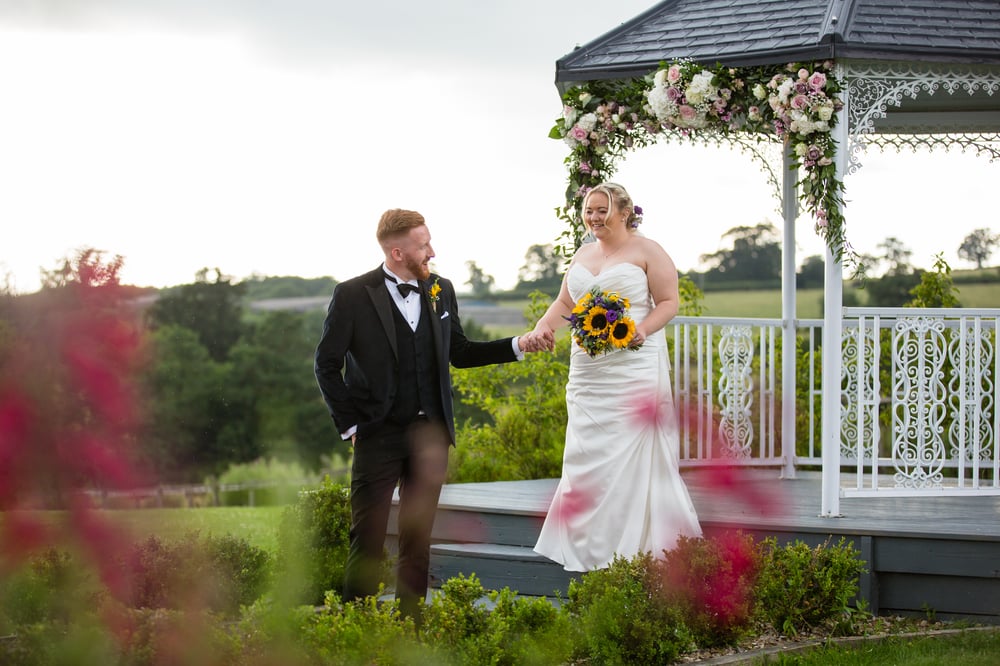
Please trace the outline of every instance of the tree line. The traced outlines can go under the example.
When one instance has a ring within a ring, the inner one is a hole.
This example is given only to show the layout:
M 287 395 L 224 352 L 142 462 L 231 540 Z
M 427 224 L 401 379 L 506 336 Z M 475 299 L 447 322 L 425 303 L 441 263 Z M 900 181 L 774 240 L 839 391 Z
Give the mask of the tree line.
M 324 317 L 324 311 L 253 310 L 248 303 L 264 299 L 332 294 L 334 278 L 260 277 L 237 281 L 218 270 L 202 269 L 191 283 L 156 291 L 150 304 L 139 305 L 146 290 L 116 284 L 121 258 L 105 261 L 100 254 L 88 249 L 53 270 L 43 272 L 44 286 L 38 293 L 18 296 L 0 290 L 0 496 L 19 473 L 10 441 L 45 441 L 33 451 L 44 462 L 45 451 L 61 451 L 67 439 L 77 441 L 105 412 L 130 425 L 129 433 L 111 433 L 126 439 L 137 464 L 160 482 L 202 482 L 225 471 L 231 465 L 267 458 L 296 461 L 312 472 L 339 465 L 330 461 L 349 454 L 348 446 L 337 434 L 319 394 L 313 375 L 313 355 Z M 915 288 L 926 306 L 957 305 L 950 292 L 950 268 L 939 259 L 932 273 L 912 269 L 909 250 L 896 238 L 879 245 L 882 255 L 864 258 L 871 266 L 884 269 L 882 277 L 868 281 L 869 305 L 900 306 L 912 301 Z M 710 269 L 686 278 L 681 283 L 697 292 L 697 281 L 719 285 L 780 277 L 780 247 L 772 224 L 730 229 L 731 248 L 705 256 Z M 529 247 L 515 293 L 557 293 L 565 261 L 543 244 Z M 969 261 L 986 261 L 997 243 L 997 237 L 984 229 L 962 244 Z M 486 408 L 459 400 L 456 406 L 458 422 L 485 423 L 496 419 Z M 810 257 L 804 261 L 797 277 L 801 287 L 822 285 L 822 259 Z M 114 285 L 114 317 L 104 316 L 112 301 L 91 300 L 92 284 Z M 488 293 L 492 283 L 479 271 L 470 271 L 469 287 Z M 122 363 L 122 350 L 134 348 L 143 358 L 133 372 Z M 120 403 L 127 388 L 138 401 L 133 413 L 125 413 Z M 472 320 L 464 322 L 470 337 L 484 339 L 490 336 Z M 36 425 L 24 426 L 30 419 L 13 408 L 28 403 Z M 122 368 L 120 377 L 108 373 L 108 368 Z M 72 473 L 86 474 L 85 465 Z

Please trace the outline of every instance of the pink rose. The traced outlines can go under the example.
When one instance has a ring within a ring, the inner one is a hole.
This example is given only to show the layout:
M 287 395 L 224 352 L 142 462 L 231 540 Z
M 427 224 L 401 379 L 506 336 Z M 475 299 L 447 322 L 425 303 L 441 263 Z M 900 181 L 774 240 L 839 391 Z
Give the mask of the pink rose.
M 667 80 L 672 83 L 678 82 L 681 78 L 681 72 L 680 67 L 676 65 L 672 65 L 672 66 L 668 68 L 667 75 Z
M 582 128 L 578 125 L 575 125 L 570 131 L 570 136 L 574 139 L 578 141 L 582 142 L 586 140 L 588 136 L 588 132 Z
M 801 80 L 805 80 L 808 78 L 809 74 L 808 70 L 804 68 L 802 68 L 798 70 L 798 78 Z
M 802 94 L 797 94 L 791 100 L 790 104 L 793 109 L 805 109 L 809 106 L 808 97 Z
M 814 90 L 818 90 L 822 89 L 825 85 L 826 81 L 826 75 L 820 72 L 815 72 L 809 79 L 809 83 L 810 87 Z
M 679 113 L 682 119 L 689 121 L 693 120 L 697 115 L 697 113 L 695 109 L 689 105 L 684 104 L 679 107 Z
M 666 94 L 669 101 L 676 103 L 681 99 L 683 95 L 680 90 L 674 87 L 668 87 L 666 90 Z

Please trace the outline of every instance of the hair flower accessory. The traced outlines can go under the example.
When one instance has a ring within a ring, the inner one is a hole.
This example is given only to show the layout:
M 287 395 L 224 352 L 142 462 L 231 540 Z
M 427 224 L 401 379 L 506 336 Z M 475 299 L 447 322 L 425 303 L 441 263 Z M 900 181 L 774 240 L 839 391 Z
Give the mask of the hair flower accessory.
M 642 221 L 643 209 L 639 206 L 635 205 L 633 208 L 633 214 L 629 222 L 629 227 L 636 230 Z
M 615 292 L 606 292 L 595 286 L 579 300 L 569 316 L 565 318 L 569 321 L 574 341 L 592 357 L 618 349 L 638 349 L 632 343 L 635 333 L 635 322 L 628 314 L 630 301 Z
M 437 313 L 437 303 L 440 299 L 441 287 L 439 283 L 440 278 L 436 278 L 428 290 L 428 296 L 432 306 L 433 311 Z

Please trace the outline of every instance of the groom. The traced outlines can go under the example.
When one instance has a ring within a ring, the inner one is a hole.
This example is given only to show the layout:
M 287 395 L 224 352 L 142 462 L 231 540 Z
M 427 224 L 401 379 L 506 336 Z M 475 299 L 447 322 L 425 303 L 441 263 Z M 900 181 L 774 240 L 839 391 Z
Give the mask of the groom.
M 401 612 L 418 621 L 427 591 L 431 533 L 440 491 L 446 477 L 448 450 L 455 442 L 449 363 L 457 367 L 472 367 L 520 360 L 524 351 L 537 351 L 529 335 L 486 342 L 470 341 L 465 337 L 458 314 L 458 302 L 451 282 L 429 272 L 429 261 L 435 256 L 423 215 L 413 211 L 393 209 L 382 214 L 376 234 L 384 254 L 384 263 L 375 270 L 336 285 L 315 356 L 315 375 L 338 432 L 354 446 L 350 496 L 352 520 L 343 594 L 345 602 L 377 594 L 385 538 L 394 489 L 399 483 L 399 546 L 396 593 Z

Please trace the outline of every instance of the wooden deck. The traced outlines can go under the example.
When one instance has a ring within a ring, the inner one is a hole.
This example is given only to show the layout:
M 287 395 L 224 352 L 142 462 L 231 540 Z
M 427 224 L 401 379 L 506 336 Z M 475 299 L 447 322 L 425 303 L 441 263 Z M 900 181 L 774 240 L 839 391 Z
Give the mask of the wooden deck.
M 776 470 L 755 469 L 742 472 L 736 482 L 722 485 L 719 478 L 705 471 L 687 470 L 683 473 L 707 537 L 732 529 L 742 529 L 758 538 L 775 537 L 781 544 L 800 540 L 813 546 L 845 537 L 858 550 L 870 569 L 862 578 L 859 596 L 878 614 L 934 615 L 942 619 L 964 618 L 1000 625 L 1000 497 L 919 497 L 841 498 L 841 518 L 820 517 L 821 484 L 818 472 L 800 472 L 796 479 L 780 479 Z M 564 594 L 572 575 L 532 550 L 557 480 L 549 479 L 532 481 L 450 484 L 444 487 L 435 524 L 431 567 L 432 587 L 460 573 L 476 573 L 487 589 L 509 588 L 522 594 L 543 595 Z

